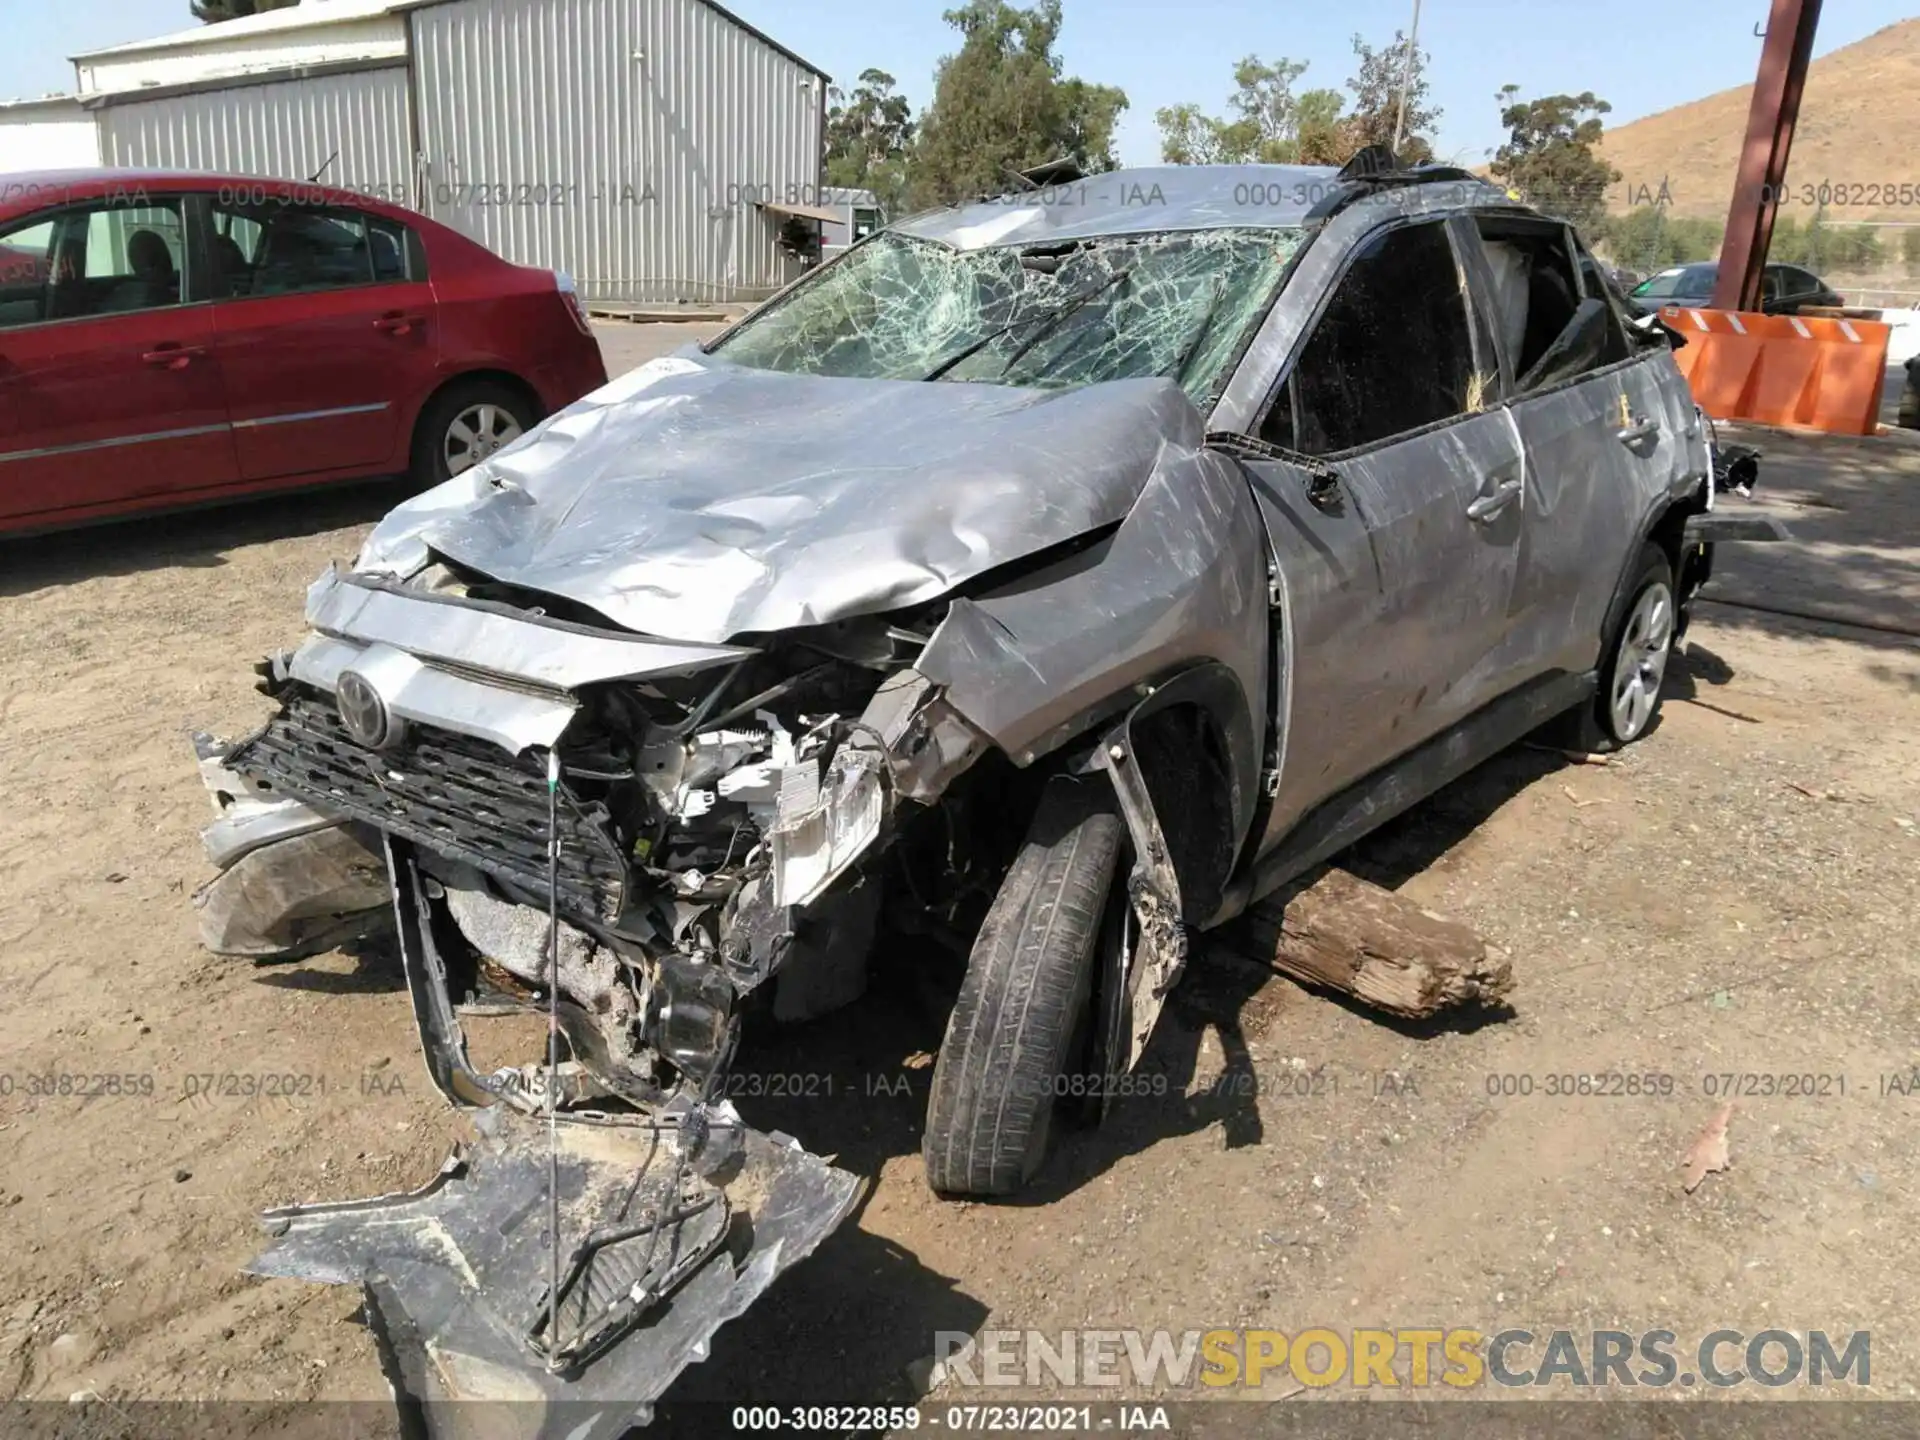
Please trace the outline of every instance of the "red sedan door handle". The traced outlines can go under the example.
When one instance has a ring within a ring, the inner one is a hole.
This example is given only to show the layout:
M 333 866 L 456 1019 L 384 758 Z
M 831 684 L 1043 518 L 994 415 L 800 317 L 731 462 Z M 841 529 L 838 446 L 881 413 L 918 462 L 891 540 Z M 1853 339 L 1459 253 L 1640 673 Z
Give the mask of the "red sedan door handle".
M 426 317 L 422 315 L 407 314 L 400 312 L 389 312 L 374 321 L 375 328 L 385 333 L 400 336 L 408 335 L 416 325 L 424 325 Z
M 195 358 L 202 356 L 206 353 L 204 347 L 183 345 L 172 343 L 164 343 L 142 354 L 143 363 L 172 370 L 184 369 Z

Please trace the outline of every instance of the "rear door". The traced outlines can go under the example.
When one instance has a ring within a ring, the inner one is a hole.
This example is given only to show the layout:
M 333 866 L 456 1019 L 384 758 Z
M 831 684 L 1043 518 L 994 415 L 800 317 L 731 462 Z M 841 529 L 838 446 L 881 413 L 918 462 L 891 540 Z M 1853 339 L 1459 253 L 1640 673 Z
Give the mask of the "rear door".
M 1508 688 L 1495 663 L 1504 636 L 1523 514 L 1521 450 L 1509 416 L 1492 404 L 1491 359 L 1470 316 L 1459 261 L 1445 221 L 1435 218 L 1377 231 L 1358 242 L 1259 425 L 1259 438 L 1312 464 L 1250 462 L 1255 489 L 1274 546 L 1293 633 L 1279 637 L 1276 671 L 1290 700 L 1285 754 L 1268 833 L 1271 842 L 1306 809 L 1470 713 Z
M 212 311 L 203 300 L 202 250 L 192 241 L 186 200 L 133 190 L 32 215 L 0 229 L 0 494 L 0 520 L 19 523 L 151 496 L 215 490 L 235 480 L 236 468 L 221 379 L 214 355 Z
M 415 403 L 434 384 L 438 326 L 434 297 L 425 277 L 424 253 L 404 225 L 366 212 L 337 206 L 235 202 L 213 206 L 213 254 L 221 279 L 221 299 L 215 307 L 218 351 L 229 379 L 228 395 L 241 474 L 256 479 L 404 464 L 405 424 Z
M 1471 284 L 1486 298 L 1498 339 L 1502 390 L 1521 435 L 1526 457 L 1524 521 L 1502 665 L 1518 682 L 1553 672 L 1579 673 L 1593 665 L 1612 588 L 1644 506 L 1644 492 L 1633 473 L 1660 449 L 1673 418 L 1662 404 L 1651 405 L 1630 385 L 1630 345 L 1596 265 L 1562 222 L 1503 214 L 1484 214 L 1460 221 L 1469 247 Z M 1603 347 L 1576 367 L 1539 368 L 1588 297 L 1606 305 Z

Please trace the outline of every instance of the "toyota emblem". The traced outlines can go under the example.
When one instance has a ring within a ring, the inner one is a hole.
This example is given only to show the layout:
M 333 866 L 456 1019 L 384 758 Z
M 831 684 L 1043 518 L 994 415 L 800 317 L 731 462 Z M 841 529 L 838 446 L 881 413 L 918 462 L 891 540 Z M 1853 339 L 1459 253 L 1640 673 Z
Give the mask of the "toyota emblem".
M 338 710 L 345 729 L 354 740 L 370 748 L 386 748 L 399 742 L 404 730 L 404 722 L 392 715 L 386 702 L 370 680 L 358 673 L 350 670 L 339 675 L 336 690 Z

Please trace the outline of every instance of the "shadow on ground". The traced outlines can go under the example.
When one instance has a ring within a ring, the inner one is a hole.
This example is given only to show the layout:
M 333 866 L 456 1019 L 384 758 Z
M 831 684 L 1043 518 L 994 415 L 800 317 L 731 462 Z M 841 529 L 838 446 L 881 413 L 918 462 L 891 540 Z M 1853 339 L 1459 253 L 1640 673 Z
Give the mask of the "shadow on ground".
M 248 499 L 33 536 L 0 538 L 0 598 L 95 578 L 179 567 L 215 569 L 225 564 L 227 551 L 271 541 L 317 534 L 376 521 L 413 491 L 412 482 L 400 477 Z

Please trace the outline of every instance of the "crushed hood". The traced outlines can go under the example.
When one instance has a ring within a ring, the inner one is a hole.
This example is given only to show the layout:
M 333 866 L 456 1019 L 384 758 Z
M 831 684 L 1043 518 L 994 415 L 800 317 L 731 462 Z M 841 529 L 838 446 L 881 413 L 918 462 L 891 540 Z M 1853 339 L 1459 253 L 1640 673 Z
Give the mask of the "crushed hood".
M 1205 422 L 1178 386 L 1167 380 L 1125 380 L 1061 391 L 949 382 L 910 382 L 806 376 L 750 369 L 687 352 L 641 366 L 555 415 L 506 451 L 395 509 L 373 532 L 356 568 L 405 576 L 435 553 L 500 581 L 577 601 L 634 632 L 688 641 L 717 641 L 893 609 L 932 599 L 979 574 L 1124 518 L 1157 466 L 1200 450 Z

